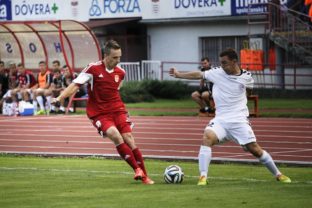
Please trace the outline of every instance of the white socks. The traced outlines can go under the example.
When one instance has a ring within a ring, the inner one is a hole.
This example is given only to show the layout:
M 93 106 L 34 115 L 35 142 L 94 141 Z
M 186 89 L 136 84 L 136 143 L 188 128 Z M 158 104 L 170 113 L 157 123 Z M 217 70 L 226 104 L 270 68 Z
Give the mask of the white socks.
M 211 161 L 212 153 L 211 154 L 211 149 L 210 147 L 201 145 L 198 157 L 199 167 L 199 171 L 201 176 L 205 176 L 207 179 L 208 173 L 208 168 Z
M 41 96 L 37 96 L 36 99 L 38 101 L 40 108 L 40 110 L 45 110 L 43 103 L 43 97 Z
M 46 99 L 47 105 L 46 105 L 48 109 L 45 110 L 49 111 L 51 110 L 51 102 L 52 96 L 46 96 Z
M 37 105 L 39 104 L 37 102 L 34 98 L 33 103 L 34 111 L 36 112 L 38 109 Z
M 201 145 L 200 150 L 198 156 L 199 168 L 200 176 L 205 176 L 207 179 L 208 175 L 208 168 L 211 161 L 212 156 L 211 147 Z M 259 158 L 258 158 L 261 163 L 266 166 L 267 169 L 275 176 L 281 175 L 281 173 L 278 169 L 269 153 L 263 150 L 263 153 L 261 157 Z
M 260 162 L 265 165 L 270 172 L 275 176 L 281 175 L 281 173 L 276 166 L 271 156 L 270 155 L 270 154 L 263 150 L 263 154 L 262 155 L 259 159 Z

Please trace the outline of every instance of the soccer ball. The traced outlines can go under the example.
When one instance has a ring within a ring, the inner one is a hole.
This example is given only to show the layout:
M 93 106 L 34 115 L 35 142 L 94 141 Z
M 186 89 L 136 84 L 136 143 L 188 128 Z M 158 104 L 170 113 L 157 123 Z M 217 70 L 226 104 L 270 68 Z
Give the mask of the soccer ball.
M 169 184 L 173 184 L 182 183 L 184 176 L 184 174 L 181 167 L 177 165 L 171 165 L 166 168 L 164 172 L 164 178 L 165 182 Z

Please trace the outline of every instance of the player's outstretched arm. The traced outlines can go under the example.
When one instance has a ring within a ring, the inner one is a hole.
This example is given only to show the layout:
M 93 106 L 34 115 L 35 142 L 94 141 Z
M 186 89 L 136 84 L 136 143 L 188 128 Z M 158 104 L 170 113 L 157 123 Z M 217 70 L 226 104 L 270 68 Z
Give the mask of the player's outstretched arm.
M 79 84 L 78 86 L 76 83 L 72 83 L 63 91 L 62 92 L 58 97 L 53 99 L 51 103 L 53 104 L 57 104 L 56 103 L 61 101 L 61 100 L 66 98 L 69 97 L 75 93 L 76 93 L 79 88 Z
M 203 75 L 202 72 L 198 71 L 183 72 L 179 72 L 176 68 L 171 68 L 169 71 L 169 75 L 176 78 L 187 79 L 202 79 Z

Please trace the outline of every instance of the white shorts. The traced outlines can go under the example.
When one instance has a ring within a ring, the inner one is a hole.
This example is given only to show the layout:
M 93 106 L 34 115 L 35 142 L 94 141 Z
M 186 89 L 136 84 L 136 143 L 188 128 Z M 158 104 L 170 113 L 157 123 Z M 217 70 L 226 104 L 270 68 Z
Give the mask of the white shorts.
M 235 123 L 231 122 L 226 122 L 213 118 L 206 127 L 205 130 L 211 130 L 216 134 L 218 139 L 220 143 L 223 143 L 229 140 L 231 140 L 237 143 L 242 146 L 252 142 L 256 142 L 256 138 L 248 120 L 246 120 L 246 122 Z

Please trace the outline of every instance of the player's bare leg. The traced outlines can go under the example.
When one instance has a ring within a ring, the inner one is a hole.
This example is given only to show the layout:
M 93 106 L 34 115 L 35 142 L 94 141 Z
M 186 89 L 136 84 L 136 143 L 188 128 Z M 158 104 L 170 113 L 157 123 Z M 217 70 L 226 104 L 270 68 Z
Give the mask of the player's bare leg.
M 216 144 L 218 143 L 218 139 L 216 135 L 213 131 L 209 130 L 205 130 L 203 137 L 203 144 L 201 145 L 198 157 L 199 168 L 200 176 L 198 183 L 198 185 L 207 185 L 208 171 L 212 156 L 212 152 L 211 147 Z
M 291 181 L 291 179 L 281 173 L 275 164 L 270 154 L 261 148 L 256 142 L 251 142 L 253 143 L 246 144 L 245 146 L 248 151 L 256 157 L 258 158 L 261 163 L 265 165 L 268 170 L 275 176 L 277 180 L 286 183 L 290 183 Z
M 209 100 L 210 96 L 210 93 L 208 91 L 204 91 L 201 95 L 201 97 L 204 102 L 206 106 L 210 104 Z
M 199 92 L 197 91 L 196 91 L 192 93 L 191 96 L 194 101 L 198 104 L 200 108 L 204 108 L 206 105 L 203 101 Z
M 198 104 L 200 108 L 199 111 L 201 113 L 205 113 L 209 110 L 208 109 L 206 102 L 202 99 L 201 95 L 198 91 L 194 91 L 196 92 L 193 92 L 191 96 L 194 101 Z

